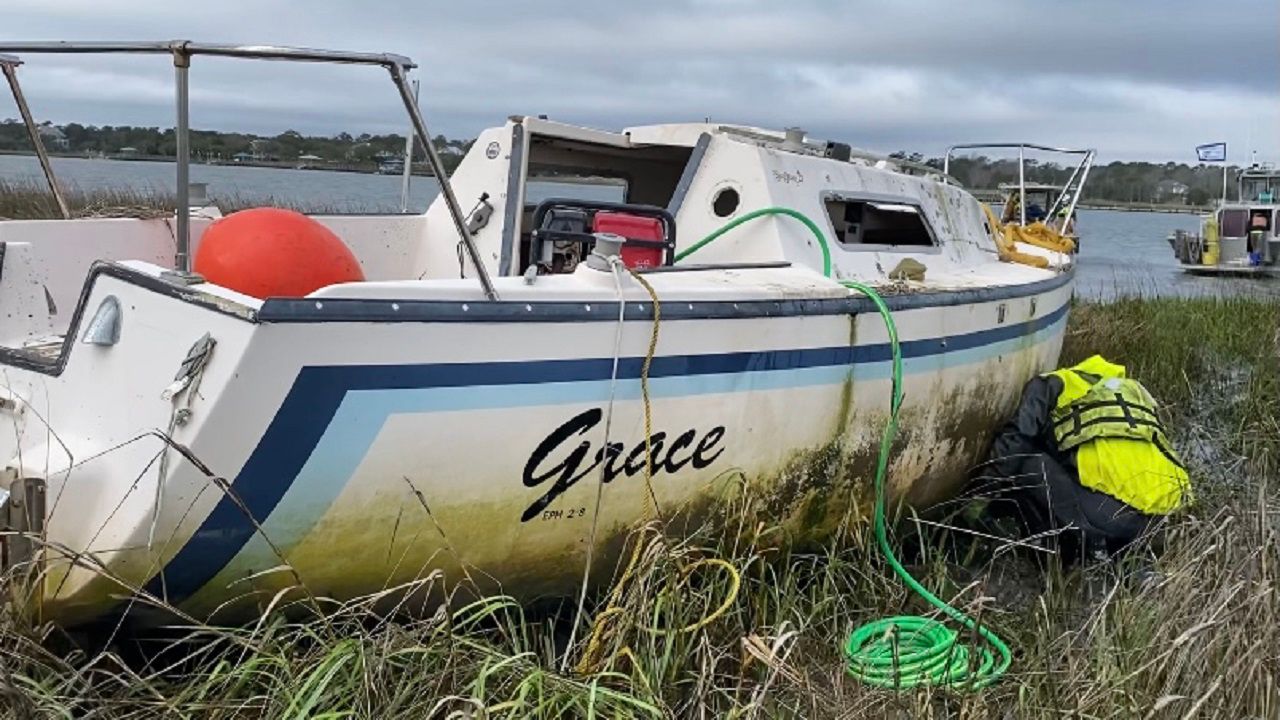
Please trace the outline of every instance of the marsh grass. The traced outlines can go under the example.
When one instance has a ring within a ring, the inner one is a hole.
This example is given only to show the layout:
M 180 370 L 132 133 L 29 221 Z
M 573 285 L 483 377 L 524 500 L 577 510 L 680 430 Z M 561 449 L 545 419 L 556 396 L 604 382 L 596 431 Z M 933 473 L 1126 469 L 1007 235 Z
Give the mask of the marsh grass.
M 131 208 L 148 215 L 173 211 L 175 204 L 172 196 L 155 191 L 130 188 L 86 191 L 71 187 L 64 194 L 73 216 L 91 215 L 105 208 Z M 15 182 L 0 180 L 0 219 L 20 220 L 59 218 L 60 214 L 56 201 L 45 186 L 24 182 Z
M 127 187 L 106 189 L 87 189 L 71 186 L 64 188 L 64 196 L 73 217 L 160 217 L 171 216 L 176 206 L 174 194 L 156 189 Z M 0 180 L 0 220 L 54 219 L 61 217 L 56 201 L 45 186 L 29 182 Z M 249 196 L 233 192 L 212 194 L 211 198 L 225 214 L 250 207 L 265 206 L 283 207 L 315 214 L 342 214 L 342 208 L 323 204 L 300 204 L 272 196 Z
M 895 533 L 913 572 L 1004 637 L 1015 650 L 1014 666 L 1001 682 L 979 694 L 932 688 L 900 693 L 866 688 L 845 674 L 839 645 L 855 626 L 881 616 L 930 611 L 891 577 L 862 524 L 818 552 L 780 551 L 775 528 L 755 522 L 749 496 L 728 511 L 733 532 L 705 531 L 679 542 L 642 527 L 630 539 L 640 558 L 625 585 L 593 596 L 569 647 L 576 616 L 571 603 L 529 609 L 505 596 L 483 597 L 408 609 L 414 598 L 438 597 L 438 577 L 345 603 L 327 603 L 319 617 L 300 600 L 281 599 L 259 622 L 246 626 L 189 625 L 143 634 L 120 627 L 86 640 L 26 620 L 8 608 L 0 619 L 0 700 L 9 718 L 254 718 L 550 718 L 554 717 L 757 718 L 1280 718 L 1280 505 L 1275 460 L 1280 434 L 1280 361 L 1277 357 L 1280 306 L 1244 299 L 1127 298 L 1105 305 L 1077 304 L 1068 329 L 1065 363 L 1096 352 L 1124 364 L 1163 401 L 1181 446 L 1189 445 L 1199 504 L 1167 525 L 1161 556 L 1141 548 L 1119 563 L 1067 569 L 1007 540 L 977 537 L 966 529 L 903 520 Z M 705 557 L 729 561 L 742 585 L 722 614 L 715 610 L 730 593 L 730 575 L 711 566 L 687 570 Z M 588 674 L 572 670 L 586 650 L 592 618 L 606 617 Z

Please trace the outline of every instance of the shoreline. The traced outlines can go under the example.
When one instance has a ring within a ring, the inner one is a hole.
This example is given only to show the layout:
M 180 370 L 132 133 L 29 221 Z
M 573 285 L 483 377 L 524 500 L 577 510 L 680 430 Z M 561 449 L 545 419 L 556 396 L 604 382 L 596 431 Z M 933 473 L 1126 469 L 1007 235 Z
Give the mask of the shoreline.
M 396 177 L 400 177 L 402 173 L 379 173 L 375 166 L 358 166 L 343 164 L 330 164 L 326 165 L 289 163 L 280 161 L 212 162 L 193 159 L 192 165 L 220 167 L 262 168 L 284 170 L 315 171 Z M 1212 212 L 1212 206 L 1184 205 L 1098 200 L 1091 200 L 1079 203 L 1078 209 L 1123 212 L 1137 212 L 1198 215 Z M 49 153 L 50 158 L 127 162 L 176 163 L 175 157 L 167 156 L 144 155 L 130 156 L 95 156 L 76 153 Z M 28 151 L 0 150 L 0 156 L 10 156 L 35 158 L 35 154 Z M 428 168 L 414 168 L 411 173 L 412 177 L 435 178 Z M 979 200 L 988 201 L 989 190 L 970 190 Z M 577 178 L 562 178 L 555 181 L 564 183 L 589 182 Z
M 192 158 L 191 165 L 268 168 L 286 170 L 310 170 L 371 175 L 401 176 L 401 173 L 379 173 L 375 165 L 354 165 L 342 163 L 319 164 L 295 163 L 280 161 L 249 161 L 245 162 L 223 161 L 204 161 Z M 1212 206 L 1186 205 L 1099 200 L 1092 200 L 1079 203 L 1080 209 L 1126 212 L 1146 212 L 1170 214 L 1204 214 L 1212 211 Z M 170 156 L 142 155 L 120 156 L 95 156 L 78 153 L 50 152 L 49 157 L 88 160 L 105 160 L 125 162 L 142 162 L 175 163 L 177 158 Z M 974 196 L 983 201 L 992 202 L 993 192 L 985 189 L 969 189 Z M 0 155 L 11 156 L 35 157 L 34 152 L 17 150 L 0 150 Z M 426 167 L 410 170 L 413 177 L 435 177 Z M 574 182 L 570 178 L 560 182 Z
M 296 163 L 281 161 L 209 161 L 192 158 L 191 165 L 265 168 L 287 170 L 312 170 L 328 172 L 338 172 L 369 175 L 385 175 L 398 177 L 402 173 L 379 173 L 375 165 L 326 164 Z M 152 155 L 103 155 L 99 156 L 74 153 L 48 152 L 49 158 L 60 159 L 95 160 L 126 162 L 176 163 L 176 158 L 172 156 Z M 0 150 L 0 156 L 36 157 L 35 153 L 26 151 Z M 415 168 L 410 173 L 416 177 L 435 177 L 429 170 Z
M 1174 214 L 1193 214 L 1197 215 L 1211 212 L 1212 208 L 1207 206 L 1128 203 L 1086 202 L 1079 204 L 1078 209 L 1117 211 L 1124 212 L 1144 212 Z

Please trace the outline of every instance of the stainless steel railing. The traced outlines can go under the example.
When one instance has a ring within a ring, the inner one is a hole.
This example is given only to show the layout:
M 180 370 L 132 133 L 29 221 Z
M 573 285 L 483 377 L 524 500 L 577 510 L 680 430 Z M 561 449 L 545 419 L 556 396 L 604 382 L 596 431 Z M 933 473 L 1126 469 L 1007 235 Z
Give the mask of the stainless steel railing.
M 65 216 L 70 216 L 59 191 L 36 125 L 29 112 L 17 81 L 16 68 L 22 60 L 3 53 L 102 54 L 158 54 L 171 56 L 175 70 L 175 89 L 177 157 L 177 216 L 175 264 L 178 270 L 190 271 L 189 180 L 189 114 L 188 71 L 193 57 L 200 55 L 249 59 L 381 66 L 389 71 L 437 181 L 455 227 L 461 238 L 487 298 L 496 301 L 497 295 L 443 166 L 407 78 L 407 73 L 417 66 L 413 61 L 401 55 L 382 53 L 363 53 L 283 46 L 215 44 L 175 40 L 152 42 L 0 42 L 0 67 L 7 78 L 50 185 Z
M 1026 143 L 974 143 L 956 145 L 949 147 L 944 159 L 943 173 L 949 175 L 949 168 L 952 156 L 958 150 L 991 149 L 1018 150 L 1018 177 L 1020 224 L 1026 225 L 1026 191 L 1025 174 L 1026 150 L 1032 150 L 1082 156 L 1080 161 L 1063 187 L 1063 191 L 1048 210 L 1046 217 L 1053 217 L 1064 201 L 1068 203 L 1061 225 L 1065 230 L 1074 214 L 1096 154 L 1093 149 L 1076 149 L 1062 148 Z

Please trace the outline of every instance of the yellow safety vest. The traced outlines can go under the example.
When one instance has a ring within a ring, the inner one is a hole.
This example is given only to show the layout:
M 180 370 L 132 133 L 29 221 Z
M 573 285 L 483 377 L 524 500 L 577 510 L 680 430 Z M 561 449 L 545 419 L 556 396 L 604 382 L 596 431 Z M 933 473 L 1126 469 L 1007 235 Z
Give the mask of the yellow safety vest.
M 1157 415 L 1156 402 L 1141 384 L 1125 377 L 1125 368 L 1096 355 L 1075 366 L 1050 373 L 1063 381 L 1063 387 L 1051 416 L 1059 450 L 1076 450 L 1076 464 L 1081 484 L 1109 495 L 1144 513 L 1156 515 L 1173 512 L 1191 501 L 1189 477 L 1177 456 Z

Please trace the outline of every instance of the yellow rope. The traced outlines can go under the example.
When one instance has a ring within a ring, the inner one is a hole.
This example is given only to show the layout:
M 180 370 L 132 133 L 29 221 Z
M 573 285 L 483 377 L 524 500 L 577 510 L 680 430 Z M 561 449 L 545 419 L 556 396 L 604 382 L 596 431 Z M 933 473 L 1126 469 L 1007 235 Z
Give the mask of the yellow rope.
M 682 568 L 682 575 L 686 577 L 690 575 L 694 569 L 703 566 L 711 566 L 718 567 L 726 571 L 730 578 L 730 587 L 724 600 L 716 609 L 702 618 L 684 627 L 675 630 L 644 627 L 646 631 L 656 634 L 667 635 L 681 633 L 690 633 L 705 627 L 726 613 L 731 607 L 735 601 L 740 588 L 741 578 L 735 566 L 728 561 L 718 558 L 702 558 Z
M 1015 241 L 1023 241 L 1029 244 L 1045 247 L 1039 240 L 1039 230 L 1034 233 L 1038 240 L 1034 242 L 1020 236 L 1021 231 L 1030 229 L 1018 227 L 1012 224 L 1006 226 L 999 221 L 992 210 L 984 203 L 979 203 L 988 218 L 992 237 L 996 244 L 998 256 L 1001 261 L 1018 263 L 1040 268 L 1046 268 L 1050 265 L 1048 259 L 1042 256 L 1021 252 L 1016 249 Z M 1070 252 L 1073 245 L 1059 245 L 1047 248 L 1062 253 Z M 1070 239 L 1062 238 L 1067 243 L 1071 243 Z
M 649 387 L 649 374 L 658 343 L 661 319 L 661 303 L 654 288 L 643 276 L 634 269 L 627 268 L 631 275 L 649 294 L 653 308 L 653 317 L 650 340 L 640 375 L 644 415 L 644 431 L 646 458 L 644 470 L 644 478 L 655 516 L 661 521 L 662 518 L 655 493 L 652 486 L 652 477 L 653 461 L 651 441 L 652 437 L 652 417 Z
M 1005 225 L 1006 232 L 1012 232 L 1016 241 L 1065 254 L 1072 252 L 1075 248 L 1075 244 L 1072 239 L 1063 235 L 1042 221 L 1038 221 L 1027 225 Z
M 631 555 L 623 572 L 611 591 L 608 604 L 595 618 L 583 653 L 574 670 L 580 675 L 591 674 L 606 663 L 600 659 L 611 620 L 626 611 L 621 603 L 623 594 L 634 574 L 645 547 L 642 534 L 636 537 Z M 661 303 L 655 290 L 645 278 L 633 269 L 627 268 L 631 275 L 649 294 L 653 307 L 653 319 L 650 340 L 640 376 L 643 403 L 646 458 L 644 469 L 644 477 L 649 498 L 659 525 L 665 525 L 652 484 L 653 457 L 652 452 L 652 410 L 649 383 L 649 374 L 656 351 L 661 323 Z M 734 603 L 740 589 L 741 579 L 736 567 L 727 561 L 719 558 L 701 558 L 681 568 L 681 576 L 686 578 L 696 569 L 702 567 L 719 567 L 730 575 L 730 588 L 724 600 L 713 612 L 686 626 L 674 630 L 643 627 L 647 632 L 665 635 L 694 632 L 708 625 L 728 612 Z M 634 653 L 629 647 L 622 647 L 612 657 L 629 657 L 635 666 Z M 659 543 L 663 536 L 660 531 L 657 536 Z

